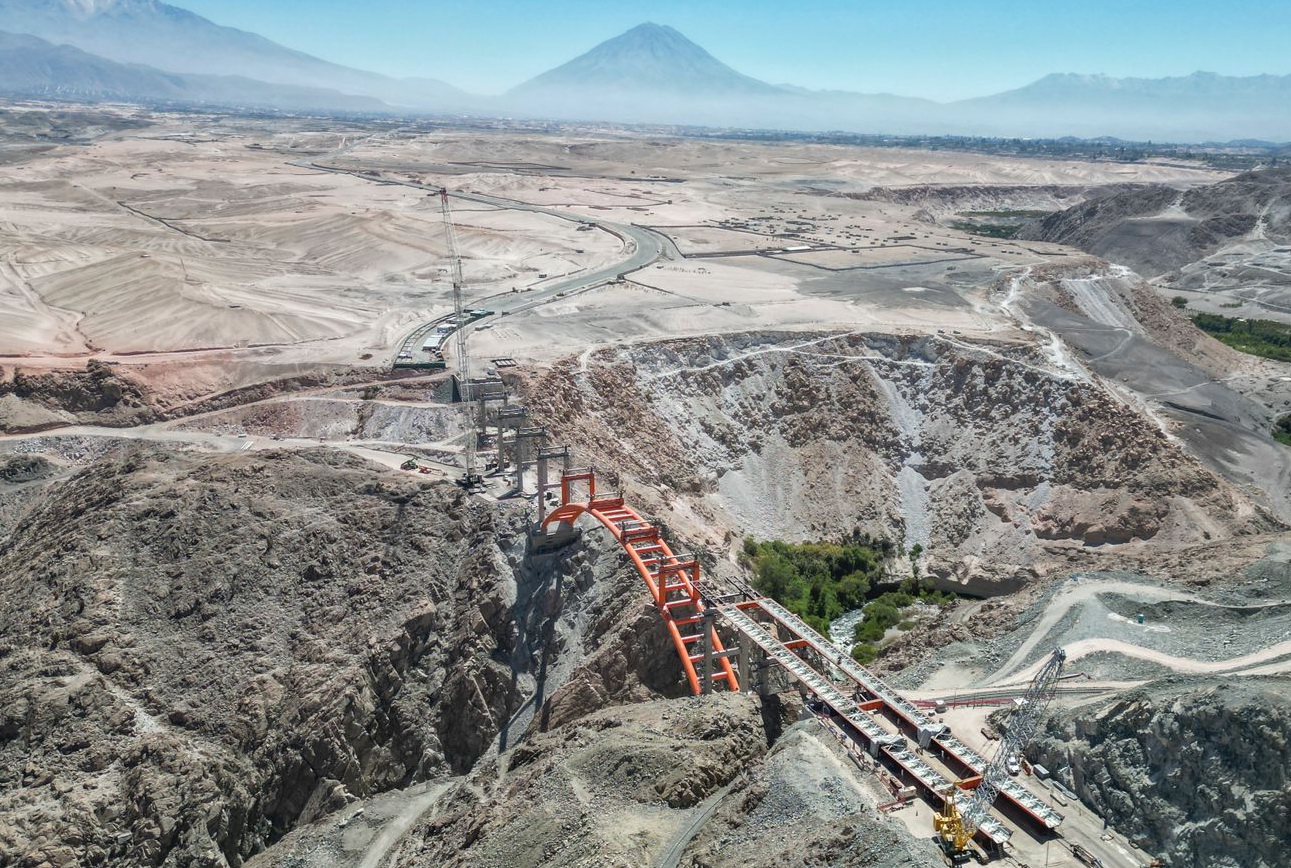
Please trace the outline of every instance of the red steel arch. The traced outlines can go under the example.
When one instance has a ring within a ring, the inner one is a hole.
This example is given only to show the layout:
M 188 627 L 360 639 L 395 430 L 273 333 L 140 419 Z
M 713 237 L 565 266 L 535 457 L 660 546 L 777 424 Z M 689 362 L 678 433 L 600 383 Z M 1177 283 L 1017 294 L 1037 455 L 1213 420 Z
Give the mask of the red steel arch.
M 590 469 L 566 470 L 561 481 L 562 505 L 544 519 L 543 527 L 563 523 L 571 525 L 584 514 L 590 514 L 604 525 L 627 552 L 646 584 L 675 646 L 693 694 L 702 694 L 704 685 L 695 666 L 704 660 L 703 648 L 705 609 L 699 590 L 700 565 L 692 558 L 675 554 L 657 528 L 644 519 L 618 495 L 597 495 L 594 471 Z M 709 642 L 714 658 L 713 683 L 723 682 L 730 691 L 739 690 L 739 683 L 714 624 L 708 619 Z M 574 485 L 587 483 L 587 501 L 573 501 Z

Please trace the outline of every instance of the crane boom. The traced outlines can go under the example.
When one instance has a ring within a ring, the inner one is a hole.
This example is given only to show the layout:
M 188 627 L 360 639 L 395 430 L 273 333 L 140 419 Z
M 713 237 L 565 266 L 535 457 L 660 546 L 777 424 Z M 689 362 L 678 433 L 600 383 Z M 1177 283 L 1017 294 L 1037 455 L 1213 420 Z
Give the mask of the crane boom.
M 1055 694 L 1056 683 L 1066 659 L 1066 653 L 1060 648 L 1055 650 L 1035 677 L 1023 698 L 1020 706 L 1008 720 L 1007 729 L 983 776 L 983 781 L 961 809 L 974 831 L 996 799 L 1002 782 L 1008 778 L 1008 763 L 1016 760 L 1031 740 L 1042 721 L 1045 710 Z
M 471 368 L 467 345 L 466 320 L 463 298 L 463 273 L 447 188 L 441 188 L 439 192 L 450 262 L 455 322 L 455 341 L 461 396 L 467 412 L 467 435 L 464 453 L 465 463 L 464 481 L 468 486 L 474 483 L 476 476 L 476 429 L 471 390 Z
M 942 813 L 934 817 L 934 826 L 939 833 L 942 845 L 953 862 L 961 861 L 960 857 L 966 857 L 969 843 L 994 803 L 1003 782 L 1008 779 L 1010 762 L 1015 760 L 1030 742 L 1043 719 L 1045 711 L 1056 692 L 1056 684 L 1066 660 L 1066 651 L 1057 647 L 1034 677 L 1014 714 L 1009 718 L 1006 732 L 983 773 L 981 783 L 961 801 L 961 792 L 956 786 L 947 794 L 946 805 Z

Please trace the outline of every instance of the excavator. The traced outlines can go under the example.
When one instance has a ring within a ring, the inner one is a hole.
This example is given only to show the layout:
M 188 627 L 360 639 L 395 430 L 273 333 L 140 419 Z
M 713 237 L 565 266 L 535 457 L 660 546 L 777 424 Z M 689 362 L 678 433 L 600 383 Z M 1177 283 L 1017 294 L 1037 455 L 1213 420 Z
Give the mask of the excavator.
M 945 793 L 942 811 L 934 815 L 933 823 L 939 845 L 951 866 L 961 865 L 974 858 L 984 862 L 972 844 L 973 838 L 999 793 L 1001 784 L 1009 778 L 1009 766 L 1017 761 L 1037 730 L 1056 691 L 1056 684 L 1066 660 L 1066 652 L 1058 647 L 1051 655 L 1033 679 L 1017 709 L 1009 719 L 1006 732 L 976 787 L 971 790 L 962 789 L 962 781 L 953 786 Z

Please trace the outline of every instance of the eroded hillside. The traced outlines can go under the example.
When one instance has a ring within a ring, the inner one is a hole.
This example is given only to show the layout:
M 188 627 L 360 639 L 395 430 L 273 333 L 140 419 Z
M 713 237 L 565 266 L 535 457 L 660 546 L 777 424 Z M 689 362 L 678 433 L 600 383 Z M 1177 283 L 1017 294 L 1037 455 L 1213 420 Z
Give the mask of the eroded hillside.
M 1286 755 L 1291 723 L 1285 699 L 1286 680 L 1274 678 L 1222 683 L 1181 679 L 1117 697 L 1114 701 L 1057 716 L 1037 748 L 1036 755 L 1056 768 L 1070 763 L 1078 794 L 1102 814 L 1168 857 L 1172 866 L 1211 868 L 1283 864 L 1291 825 L 1291 768 Z
M 0 863 L 28 865 L 238 865 L 287 831 L 362 797 L 424 779 L 466 772 L 508 727 L 516 739 L 543 696 L 562 684 L 590 641 L 612 653 L 615 635 L 640 614 L 643 598 L 608 608 L 600 595 L 618 593 L 616 583 L 596 585 L 618 566 L 585 550 L 555 560 L 524 560 L 525 535 L 509 512 L 473 503 L 455 487 L 418 481 L 341 454 L 321 450 L 221 457 L 151 448 L 101 460 L 30 500 L 0 543 L 0 634 Z M 627 662 L 616 677 L 602 676 L 600 702 L 648 683 L 667 694 L 675 672 L 650 676 L 646 667 L 659 657 Z
M 755 333 L 602 350 L 525 384 L 529 403 L 561 437 L 644 491 L 677 526 L 721 544 L 713 528 L 763 538 L 833 537 L 854 530 L 923 546 L 943 580 L 994 593 L 1012 587 L 1043 564 L 1052 546 L 1092 548 L 1142 543 L 1166 546 L 1275 530 L 1279 520 L 1201 465 L 1163 431 L 1086 374 L 1060 370 L 1025 344 L 966 342 L 945 336 Z
M 1128 267 L 1207 310 L 1231 314 L 1231 309 L 1241 308 L 1239 315 L 1285 319 L 1291 295 L 1291 272 L 1288 267 L 1291 239 L 1291 168 L 1257 169 L 1211 185 L 1182 190 L 1160 184 L 1097 198 L 1053 214 L 1024 229 L 1023 237 L 1070 245 Z

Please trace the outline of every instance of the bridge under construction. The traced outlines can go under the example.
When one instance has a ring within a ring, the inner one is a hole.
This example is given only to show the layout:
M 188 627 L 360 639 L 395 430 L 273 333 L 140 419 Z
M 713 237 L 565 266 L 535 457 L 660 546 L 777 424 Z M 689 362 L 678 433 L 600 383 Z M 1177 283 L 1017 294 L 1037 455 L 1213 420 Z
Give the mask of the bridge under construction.
M 862 752 L 899 782 L 903 793 L 911 787 L 935 807 L 943 810 L 951 793 L 969 795 L 983 783 L 990 761 L 951 733 L 949 726 L 900 694 L 779 603 L 740 583 L 703 581 L 697 558 L 673 550 L 659 529 L 617 495 L 598 491 L 595 471 L 589 468 L 565 468 L 560 478 L 560 505 L 539 521 L 552 545 L 571 537 L 574 523 L 584 516 L 595 518 L 619 543 L 642 578 L 676 650 L 691 691 L 698 696 L 718 690 L 771 692 L 771 678 L 780 671 L 808 697 L 819 714 L 858 757 Z M 1017 779 L 991 777 L 998 794 L 973 822 L 973 838 L 986 854 L 1006 857 L 1015 828 L 1042 842 L 1057 839 L 1065 816 Z M 1084 846 L 1067 843 L 1076 855 L 1090 854 Z M 1085 865 L 1106 864 L 1091 853 Z M 1143 862 L 1119 847 L 1133 865 Z M 548 483 L 540 480 L 539 501 Z

